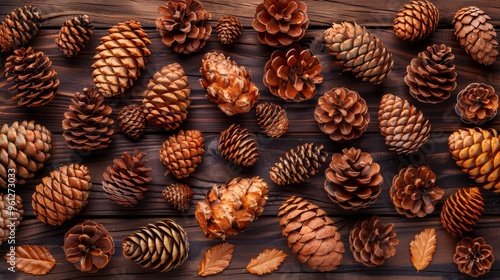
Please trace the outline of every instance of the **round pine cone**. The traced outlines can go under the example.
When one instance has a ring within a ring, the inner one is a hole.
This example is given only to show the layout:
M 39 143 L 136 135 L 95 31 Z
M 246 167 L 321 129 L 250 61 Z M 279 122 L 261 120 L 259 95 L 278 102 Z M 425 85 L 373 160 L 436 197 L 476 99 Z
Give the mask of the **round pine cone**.
M 492 119 L 496 116 L 499 103 L 499 98 L 492 86 L 481 83 L 471 83 L 457 95 L 457 103 L 455 107 L 456 112 L 460 117 L 463 122 L 468 124 L 472 123 L 476 125 L 480 125 Z
M 255 164 L 258 158 L 257 142 L 254 137 L 247 129 L 242 127 L 238 124 L 232 124 L 230 127 L 223 131 L 222 131 L 219 139 L 218 148 L 222 155 L 225 159 L 233 162 L 239 165 L 247 167 Z
M 454 236 L 459 235 L 461 236 L 463 233 L 472 231 L 473 227 L 479 219 L 484 209 L 484 200 L 478 187 L 472 187 L 470 188 L 461 188 L 457 190 L 458 191 L 447 198 L 440 214 L 443 227 Z
M 439 20 L 439 10 L 430 2 L 426 0 L 414 0 L 409 3 L 404 5 L 402 9 L 397 14 L 393 22 L 394 31 L 397 37 L 404 40 L 408 40 L 412 42 L 421 40 L 429 36 L 437 27 Z
M 91 36 L 93 33 L 93 28 L 92 22 L 88 16 L 89 15 L 78 15 L 69 20 L 64 23 L 59 32 L 58 36 L 55 41 L 60 50 L 64 54 L 68 57 L 76 56 L 80 51 L 84 49 Z
M 473 239 L 470 237 L 465 237 L 456 244 L 456 251 L 453 257 L 454 262 L 458 265 L 459 271 L 473 277 L 478 277 L 489 272 L 495 260 L 492 246 L 487 244 L 483 237 L 478 237 Z
M 172 183 L 165 188 L 162 193 L 163 198 L 170 204 L 178 211 L 186 211 L 188 208 L 192 199 L 193 193 L 192 189 L 188 185 L 180 183 Z
M 20 224 L 23 218 L 24 211 L 21 196 L 10 193 L 8 194 L 0 194 L 0 246 L 4 242 L 8 241 L 10 236 L 16 231 Z
M 271 103 L 261 103 L 256 106 L 256 116 L 258 125 L 263 131 L 267 136 L 272 137 L 278 138 L 287 132 L 289 123 L 288 118 L 284 109 L 282 109 L 279 105 Z
M 143 114 L 144 107 L 140 105 L 136 104 L 132 104 L 124 107 L 120 110 L 117 117 L 117 121 L 123 133 L 128 137 L 132 139 L 139 139 L 143 134 L 146 128 L 146 119 L 144 113 Z
M 196 168 L 202 159 L 202 155 L 204 152 L 204 140 L 201 132 L 197 130 L 185 130 L 187 131 L 180 130 L 177 135 L 173 135 L 163 142 L 162 147 L 159 151 L 161 162 L 168 168 L 165 174 L 172 173 L 177 179 L 188 177 Z
M 0 25 L 0 52 L 8 52 L 23 47 L 37 34 L 41 24 L 42 18 L 40 11 L 35 6 L 23 6 L 12 11 Z
M 235 39 L 241 35 L 243 27 L 241 23 L 236 16 L 223 16 L 217 21 L 217 25 L 216 27 L 218 39 L 224 44 L 232 44 Z

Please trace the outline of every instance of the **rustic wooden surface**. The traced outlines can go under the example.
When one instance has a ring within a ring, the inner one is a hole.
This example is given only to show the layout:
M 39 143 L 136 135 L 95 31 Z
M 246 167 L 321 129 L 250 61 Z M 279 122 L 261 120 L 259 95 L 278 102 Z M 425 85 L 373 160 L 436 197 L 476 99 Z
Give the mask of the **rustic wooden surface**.
M 19 6 L 34 4 L 41 10 L 44 20 L 42 28 L 30 45 L 49 56 L 61 82 L 56 98 L 45 107 L 36 109 L 20 108 L 10 101 L 5 78 L 0 78 L 0 125 L 26 119 L 35 120 L 48 128 L 53 134 L 52 160 L 26 184 L 16 189 L 24 199 L 25 217 L 16 234 L 16 244 L 35 244 L 47 246 L 55 257 L 57 263 L 46 279 L 129 279 L 171 277 L 175 279 L 191 279 L 197 276 L 197 268 L 204 251 L 220 241 L 205 238 L 193 215 L 196 202 L 201 200 L 212 185 L 224 183 L 233 177 L 261 175 L 269 183 L 270 193 L 263 215 L 240 234 L 227 240 L 235 245 L 235 255 L 228 269 L 212 278 L 257 279 L 244 270 L 250 258 L 267 248 L 278 248 L 290 255 L 279 268 L 265 279 L 318 279 L 334 277 L 338 279 L 465 279 L 470 278 L 459 272 L 452 258 L 458 238 L 452 236 L 442 228 L 439 216 L 444 200 L 459 188 L 477 185 L 459 170 L 448 152 L 447 137 L 456 129 L 464 126 L 454 112 L 456 93 L 472 82 L 488 83 L 500 90 L 500 72 L 497 63 L 489 68 L 477 64 L 461 50 L 453 35 L 451 20 L 458 9 L 472 3 L 487 11 L 498 31 L 500 24 L 500 6 L 496 0 L 466 1 L 433 1 L 441 13 L 439 27 L 427 40 L 413 44 L 399 40 L 392 32 L 392 19 L 406 1 L 334 1 L 306 1 L 311 24 L 300 45 L 315 52 L 323 65 L 325 80 L 318 88 L 318 94 L 311 100 L 298 103 L 288 103 L 272 95 L 262 83 L 263 68 L 274 49 L 260 44 L 251 26 L 252 16 L 260 0 L 230 1 L 203 1 L 206 9 L 212 13 L 211 25 L 224 14 L 232 14 L 239 17 L 245 27 L 243 34 L 232 46 L 221 45 L 213 32 L 207 45 L 198 53 L 180 56 L 164 46 L 153 22 L 158 16 L 157 7 L 166 1 L 51 1 L 2 0 L 0 7 L 0 18 Z M 150 125 L 141 141 L 131 141 L 122 134 L 117 125 L 112 145 L 107 149 L 86 154 L 70 150 L 63 141 L 61 122 L 74 92 L 93 86 L 91 66 L 96 47 L 110 26 L 129 19 L 140 20 L 152 41 L 147 68 L 126 94 L 107 99 L 106 103 L 113 107 L 113 118 L 124 105 L 140 102 L 142 93 L 153 74 L 168 63 L 180 62 L 189 77 L 192 102 L 187 120 L 181 125 L 181 129 L 200 129 L 205 137 L 206 149 L 202 163 L 191 177 L 182 181 L 190 185 L 195 193 L 192 204 L 186 213 L 180 213 L 171 208 L 160 196 L 164 186 L 174 181 L 173 177 L 164 175 L 165 169 L 158 157 L 158 149 L 171 132 L 156 130 Z M 269 169 L 286 151 L 300 144 L 313 141 L 324 146 L 329 155 L 353 146 L 371 153 L 375 161 L 380 164 L 384 180 L 382 193 L 374 205 L 356 212 L 343 210 L 330 202 L 323 188 L 325 163 L 319 174 L 299 186 L 281 187 L 273 184 L 269 177 Z M 286 110 L 290 121 L 289 133 L 279 139 L 270 139 L 260 132 L 255 120 L 255 111 L 229 118 L 205 98 L 205 94 L 199 83 L 201 58 L 207 51 L 221 51 L 253 72 L 252 79 L 260 89 L 261 101 L 277 102 Z M 277 214 L 279 206 L 292 195 L 299 195 L 322 207 L 337 224 L 346 248 L 343 261 L 336 272 L 318 273 L 299 263 L 281 235 Z M 368 27 L 394 54 L 394 70 L 382 85 L 376 86 L 362 82 L 341 71 L 323 47 L 322 34 L 334 21 L 353 20 Z M 90 169 L 93 185 L 88 204 L 80 214 L 58 227 L 41 224 L 34 216 L 31 205 L 31 195 L 42 177 L 61 164 L 82 163 Z M 171 217 L 187 230 L 190 244 L 189 259 L 180 267 L 164 274 L 143 268 L 122 256 L 121 240 L 145 224 Z M 458 74 L 457 87 L 452 97 L 438 105 L 421 104 L 411 97 L 403 80 L 409 61 L 428 45 L 444 43 L 452 47 Z M 381 95 L 389 92 L 404 98 L 422 110 L 432 125 L 431 137 L 421 150 L 409 156 L 396 155 L 388 150 L 378 129 L 377 113 Z M 360 93 L 368 103 L 371 122 L 361 138 L 343 143 L 335 143 L 320 131 L 313 117 L 313 111 L 318 98 L 325 91 L 336 86 L 345 86 Z M 397 214 L 390 200 L 388 191 L 393 176 L 403 167 L 411 164 L 427 164 L 437 173 L 437 184 L 445 189 L 445 196 L 437 205 L 434 213 L 424 218 L 409 219 Z M 144 200 L 135 208 L 124 208 L 109 202 L 101 189 L 102 173 L 123 151 L 132 151 L 136 147 L 146 152 L 152 171 L 153 180 Z M 108 266 L 95 274 L 82 273 L 66 260 L 62 248 L 64 235 L 73 225 L 86 220 L 92 220 L 103 224 L 111 233 L 115 241 L 116 252 Z M 368 268 L 354 261 L 348 245 L 348 234 L 355 222 L 371 215 L 379 215 L 384 223 L 394 223 L 399 242 L 396 255 L 377 268 Z M 239 123 L 256 134 L 260 155 L 257 164 L 250 168 L 241 168 L 224 161 L 217 149 L 218 134 L 233 123 Z M 75 58 L 65 58 L 56 46 L 54 40 L 63 22 L 76 14 L 88 14 L 96 27 L 87 48 Z M 500 223 L 500 202 L 498 194 L 482 189 L 487 208 L 470 236 L 483 236 L 500 259 L 500 239 L 497 231 Z M 424 228 L 436 228 L 438 242 L 437 250 L 429 267 L 417 273 L 410 262 L 409 241 Z M 0 279 L 40 279 L 19 272 L 13 273 L 7 270 L 8 264 L 1 258 L 0 263 Z M 485 279 L 500 278 L 500 264 L 497 260 Z M 500 115 L 483 126 L 499 128 Z M 8 251 L 8 244 L 1 244 L 0 255 Z M 1 53 L 2 66 L 9 53 Z

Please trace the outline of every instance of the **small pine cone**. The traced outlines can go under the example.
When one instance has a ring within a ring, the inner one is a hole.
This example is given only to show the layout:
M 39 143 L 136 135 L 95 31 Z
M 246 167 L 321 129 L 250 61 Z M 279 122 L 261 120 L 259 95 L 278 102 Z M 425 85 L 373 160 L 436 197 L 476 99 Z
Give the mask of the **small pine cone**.
M 26 183 L 26 179 L 34 177 L 34 173 L 43 168 L 46 161 L 51 158 L 52 140 L 51 132 L 43 126 L 32 121 L 23 121 L 19 124 L 17 121 L 10 125 L 5 124 L 1 127 L 0 134 L 0 187 L 7 188 L 9 183 L 12 183 L 21 185 Z
M 312 54 L 310 50 L 305 50 L 298 45 L 293 45 L 285 51 L 279 50 L 274 51 L 265 66 L 265 73 L 263 77 L 263 82 L 273 95 L 277 96 L 287 101 L 292 101 L 299 102 L 304 100 L 308 100 L 314 97 L 317 91 L 315 84 L 320 84 L 323 80 L 323 76 L 321 72 L 323 68 L 318 57 Z
M 276 47 L 287 46 L 302 39 L 309 25 L 309 21 L 307 13 L 307 6 L 303 1 L 297 0 L 284 1 L 280 0 L 264 0 L 256 8 L 252 25 L 257 32 L 259 41 L 263 44 Z
M 60 81 L 56 78 L 57 72 L 50 69 L 52 62 L 49 57 L 45 56 L 43 52 L 36 52 L 30 47 L 26 48 L 21 48 L 14 51 L 14 54 L 7 57 L 5 68 L 5 74 L 8 83 L 13 81 L 13 85 L 7 89 L 13 93 L 12 100 L 17 101 L 19 106 L 34 107 L 44 106 L 48 103 L 55 97 Z
M 395 255 L 396 251 L 394 246 L 399 244 L 399 241 L 396 237 L 396 232 L 394 232 L 394 224 L 390 223 L 384 226 L 378 216 L 373 216 L 368 219 L 357 222 L 353 228 L 351 229 L 349 237 L 350 249 L 356 261 L 361 263 L 368 267 L 375 267 L 383 264 L 386 259 Z
M 101 43 L 96 47 L 97 54 L 93 57 L 94 61 L 92 65 L 93 70 L 92 74 L 95 86 L 101 94 L 105 97 L 115 96 L 124 93 L 126 89 L 130 88 L 140 75 L 140 71 L 145 69 L 146 59 L 151 53 L 147 47 L 151 42 L 139 22 L 133 20 L 129 20 L 122 23 L 119 23 L 108 30 L 110 34 L 101 38 Z
M 204 152 L 204 140 L 201 132 L 197 130 L 185 130 L 187 131 L 180 130 L 177 135 L 173 135 L 163 142 L 162 147 L 159 151 L 161 162 L 168 168 L 165 174 L 172 173 L 177 178 L 179 179 L 188 177 L 196 168 L 202 159 L 202 155 Z
M 457 190 L 458 191 L 447 198 L 440 214 L 442 225 L 448 232 L 455 236 L 462 236 L 464 233 L 472 231 L 484 210 L 484 200 L 478 187 L 472 187 L 470 188 L 461 188 Z
M 389 93 L 383 96 L 380 104 L 380 108 L 378 114 L 379 125 L 381 134 L 385 137 L 385 143 L 389 146 L 389 150 L 394 151 L 399 154 L 409 154 L 418 150 L 427 140 L 429 136 L 431 127 L 430 123 L 424 116 L 422 112 L 408 102 L 408 101 Z
M 43 223 L 55 226 L 60 225 L 80 212 L 87 203 L 88 198 L 92 184 L 90 175 L 88 171 L 87 167 L 78 164 L 62 165 L 58 170 L 51 171 L 49 176 L 44 177 L 39 185 L 36 186 L 36 189 L 32 196 L 32 205 L 35 216 Z
M 243 27 L 241 23 L 237 17 L 233 16 L 223 16 L 217 21 L 217 25 L 216 27 L 218 39 L 224 44 L 232 44 L 234 40 L 240 36 L 242 32 Z
M 205 200 L 197 203 L 195 214 L 196 219 L 200 227 L 208 238 L 219 238 L 224 239 L 228 236 L 235 235 L 244 230 L 251 222 L 259 217 L 263 212 L 268 196 L 269 189 L 267 184 L 264 179 L 258 176 L 250 178 L 244 178 L 240 177 L 234 178 L 224 185 L 215 186 L 207 192 Z
M 280 224 L 282 227 L 282 235 L 287 238 L 288 247 L 296 254 L 300 262 L 305 263 L 308 267 L 322 272 L 336 270 L 342 261 L 345 250 L 341 237 L 333 221 L 328 217 L 326 212 L 321 209 L 316 205 L 300 197 L 292 196 L 280 206 L 278 216 L 281 217 Z
M 471 83 L 457 95 L 457 103 L 455 107 L 456 112 L 464 123 L 471 124 L 480 125 L 492 119 L 496 116 L 499 103 L 499 98 L 492 86 L 481 83 Z
M 86 221 L 73 227 L 64 235 L 64 244 L 63 248 L 67 260 L 75 265 L 78 270 L 85 272 L 94 273 L 103 268 L 108 264 L 115 251 L 113 238 L 105 227 L 101 224 L 96 223 L 92 221 Z
M 447 46 L 443 44 L 439 45 L 435 44 L 427 47 L 427 51 L 420 52 L 417 58 L 413 58 L 407 68 L 407 74 L 404 79 L 405 83 L 409 86 L 409 91 L 412 96 L 418 100 L 425 103 L 439 103 L 449 98 L 452 92 L 456 87 L 456 82 L 457 72 L 455 71 L 454 56 L 451 52 L 451 47 Z
M 108 166 L 106 170 L 103 174 L 103 179 L 102 183 L 103 189 L 106 195 L 112 202 L 125 207 L 130 207 L 135 205 L 144 198 L 144 192 L 149 189 L 148 183 L 153 179 L 148 174 L 152 169 L 146 166 L 148 161 L 143 159 L 147 154 L 143 152 L 139 153 L 136 148 L 133 155 L 126 152 L 119 158 L 113 159 L 113 166 Z
M 380 84 L 388 75 L 392 70 L 394 62 L 392 56 L 392 52 L 388 51 L 382 42 L 363 27 L 353 22 L 343 22 L 339 24 L 335 23 L 328 29 L 324 33 L 324 38 L 325 44 L 330 54 L 343 63 L 344 71 L 352 72 L 355 76 L 363 81 L 368 81 L 375 84 Z
M 4 242 L 8 241 L 10 236 L 16 231 L 20 224 L 23 218 L 24 211 L 21 196 L 12 194 L 0 194 L 0 246 Z
M 410 165 L 409 167 L 401 169 L 397 175 L 393 177 L 392 184 L 390 191 L 390 197 L 398 213 L 406 215 L 407 218 L 423 217 L 433 212 L 435 204 L 444 196 L 444 190 L 435 184 L 436 182 L 436 174 L 427 166 L 422 166 Z
M 324 133 L 329 135 L 332 140 L 340 142 L 355 139 L 360 137 L 362 133 L 366 130 L 370 121 L 370 116 L 368 112 L 368 107 L 364 99 L 356 92 L 343 87 L 338 87 L 325 92 L 319 99 L 314 113 L 314 117 L 320 128 Z
M 170 219 L 166 219 L 146 226 L 124 238 L 122 243 L 123 257 L 131 259 L 145 268 L 157 269 L 162 272 L 166 272 L 183 264 L 188 257 L 189 246 L 187 234 L 183 228 L 174 221 Z M 156 246 L 151 246 L 152 243 Z
M 494 26 L 490 21 L 491 19 L 484 11 L 477 7 L 473 6 L 469 6 L 460 9 L 455 15 L 452 22 L 454 25 L 454 32 L 461 47 L 465 49 L 466 53 L 470 55 L 472 59 L 484 65 L 490 65 L 494 64 L 499 53 L 499 45 L 496 32 Z
M 186 54 L 199 51 L 205 45 L 211 34 L 213 28 L 207 23 L 211 18 L 211 14 L 205 10 L 202 3 L 197 0 L 169 0 L 169 2 L 159 7 L 158 11 L 161 17 L 156 20 L 156 26 L 162 38 L 162 42 L 168 47 L 172 47 L 175 52 Z
M 0 50 L 3 52 L 8 52 L 23 47 L 37 34 L 41 24 L 42 19 L 40 11 L 35 6 L 23 6 L 12 11 L 0 25 Z
M 402 9 L 397 14 L 393 22 L 394 32 L 397 37 L 403 40 L 408 40 L 412 42 L 424 39 L 430 35 L 437 27 L 439 20 L 439 9 L 433 4 L 426 0 L 413 0 L 409 3 L 404 5 Z
M 239 165 L 247 167 L 255 164 L 258 158 L 257 142 L 255 139 L 254 135 L 245 128 L 242 127 L 238 124 L 232 124 L 230 127 L 223 131 L 222 131 L 219 139 L 218 148 L 224 158 Z
M 123 133 L 128 137 L 132 139 L 137 139 L 141 138 L 146 128 L 146 119 L 145 115 L 143 111 L 145 107 L 137 104 L 132 104 L 124 107 L 120 110 L 117 117 L 117 121 Z
M 456 251 L 453 257 L 454 262 L 457 264 L 460 272 L 473 277 L 478 277 L 489 272 L 495 260 L 492 246 L 487 244 L 483 237 L 478 237 L 473 239 L 470 237 L 465 237 L 456 244 Z
M 256 106 L 256 116 L 258 125 L 263 131 L 267 136 L 272 137 L 279 138 L 287 132 L 289 123 L 288 118 L 284 109 L 282 109 L 279 105 L 271 103 L 261 103 Z
M 88 16 L 89 15 L 78 15 L 66 21 L 61 28 L 59 32 L 58 37 L 54 40 L 62 53 L 68 57 L 72 57 L 77 55 L 80 51 L 84 49 L 91 36 L 93 33 L 93 28 L 92 22 Z
M 165 188 L 162 193 L 163 198 L 170 204 L 178 211 L 186 211 L 188 208 L 192 199 L 193 193 L 192 189 L 188 185 L 180 183 L 172 183 Z
M 69 109 L 64 114 L 64 120 L 62 121 L 63 135 L 68 146 L 72 149 L 87 151 L 102 149 L 108 147 L 112 140 L 111 137 L 114 133 L 112 126 L 114 121 L 110 116 L 112 112 L 112 108 L 104 103 L 104 97 L 94 88 L 90 89 L 84 88 L 83 93 L 77 92 L 71 100 L 72 104 L 69 105 Z
M 177 63 L 172 63 L 163 67 L 160 71 L 155 73 L 153 77 L 148 84 L 143 101 L 144 111 L 147 120 L 157 128 L 163 128 L 166 130 L 173 130 L 178 128 L 182 122 L 186 119 L 188 112 L 187 110 L 190 104 L 190 88 L 188 83 L 188 79 L 181 65 Z
M 336 204 L 346 210 L 357 210 L 365 208 L 376 201 L 381 192 L 381 185 L 383 181 L 383 177 L 380 173 L 380 166 L 374 162 L 370 154 L 359 149 L 353 148 L 348 149 L 344 148 L 341 154 L 336 152 L 333 156 L 329 166 L 325 172 L 326 179 L 324 183 L 324 188 L 328 194 L 329 198 Z
M 279 185 L 285 185 L 302 183 L 303 182 L 310 177 L 318 173 L 322 163 L 326 162 L 327 153 L 323 149 L 323 145 L 317 145 L 314 143 L 306 143 L 301 145 L 300 145 L 286 153 L 284 158 L 280 157 L 280 160 L 271 167 L 270 173 L 270 177 L 273 182 Z

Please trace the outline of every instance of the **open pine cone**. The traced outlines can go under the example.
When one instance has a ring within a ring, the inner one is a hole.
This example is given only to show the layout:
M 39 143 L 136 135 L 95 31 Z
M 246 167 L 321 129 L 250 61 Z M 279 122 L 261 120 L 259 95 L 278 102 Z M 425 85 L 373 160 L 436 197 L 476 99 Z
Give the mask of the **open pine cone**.
M 233 162 L 239 165 L 247 167 L 255 164 L 258 158 L 258 154 L 257 143 L 254 136 L 247 129 L 242 127 L 238 124 L 232 124 L 230 127 L 222 131 L 219 139 L 218 148 L 222 155 L 225 159 Z
M 23 47 L 37 34 L 41 24 L 42 19 L 40 11 L 35 6 L 24 6 L 14 10 L 9 14 L 6 17 L 0 25 L 0 51 L 7 52 Z
M 437 27 L 439 20 L 439 10 L 430 1 L 424 0 L 413 0 L 409 3 L 404 5 L 404 6 L 398 13 L 393 22 L 394 31 L 397 37 L 404 40 L 408 40 L 412 42 L 421 40 L 429 36 Z
M 23 201 L 20 195 L 9 193 L 11 194 L 0 194 L 0 245 L 4 242 L 10 241 L 9 244 L 11 243 L 13 239 L 8 237 L 13 235 L 19 226 L 23 218 L 24 211 L 22 202 Z
M 491 245 L 487 244 L 483 237 L 473 238 L 469 237 L 465 237 L 458 242 L 455 249 L 456 251 L 453 257 L 454 262 L 458 265 L 459 271 L 473 277 L 478 277 L 489 272 L 495 260 L 493 253 L 493 249 Z
M 162 192 L 163 198 L 177 210 L 180 211 L 186 211 L 188 208 L 192 199 L 193 193 L 192 189 L 188 185 L 180 183 L 172 183 L 165 188 Z
M 457 192 L 449 196 L 446 200 L 440 214 L 442 224 L 445 229 L 454 236 L 459 235 L 461 236 L 464 233 L 472 231 L 484 210 L 484 200 L 478 187 L 472 187 L 470 188 L 461 188 L 457 190 Z
M 463 122 L 468 124 L 471 123 L 476 125 L 480 125 L 492 119 L 496 116 L 499 103 L 499 98 L 492 86 L 481 83 L 471 83 L 457 95 L 457 103 L 455 107 L 455 111 L 460 117 Z
M 131 104 L 124 107 L 118 112 L 117 121 L 119 125 L 122 132 L 128 137 L 135 140 L 141 138 L 146 128 L 146 118 L 143 112 L 144 108 L 142 105 L 135 104 Z
M 59 32 L 58 36 L 55 41 L 60 50 L 64 54 L 68 57 L 76 56 L 80 51 L 84 49 L 91 36 L 93 33 L 93 28 L 92 22 L 88 16 L 89 15 L 78 15 L 66 21 L 61 28 Z
M 233 16 L 223 16 L 217 21 L 217 25 L 216 27 L 218 39 L 224 44 L 231 44 L 234 40 L 240 36 L 242 32 L 243 26 L 237 17 Z
M 273 103 L 261 103 L 256 106 L 256 116 L 258 125 L 263 131 L 267 136 L 278 138 L 287 132 L 289 123 L 285 110 L 278 105 Z
M 201 132 L 197 130 L 185 130 L 187 131 L 180 130 L 177 135 L 173 135 L 163 142 L 162 146 L 159 151 L 161 162 L 168 168 L 165 174 L 172 173 L 177 179 L 188 177 L 196 168 L 202 159 L 202 155 L 204 152 L 204 140 Z

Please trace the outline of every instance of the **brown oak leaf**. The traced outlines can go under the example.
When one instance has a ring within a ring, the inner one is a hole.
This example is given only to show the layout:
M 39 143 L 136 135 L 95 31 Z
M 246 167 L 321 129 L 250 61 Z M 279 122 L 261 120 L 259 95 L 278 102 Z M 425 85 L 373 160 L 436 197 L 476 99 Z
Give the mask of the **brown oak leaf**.
M 13 260 L 16 269 L 23 272 L 34 275 L 44 275 L 48 273 L 53 267 L 55 263 L 55 259 L 47 248 L 43 246 L 35 245 L 19 245 L 21 246 L 16 246 L 14 251 L 15 255 L 15 260 Z M 8 251 L 4 258 L 8 263 L 12 260 L 10 255 L 11 251 Z
M 251 259 L 246 268 L 250 273 L 258 275 L 263 275 L 271 272 L 278 269 L 278 268 L 288 255 L 281 250 L 273 249 L 266 249 L 255 258 Z
M 206 251 L 202 260 L 199 265 L 198 272 L 199 276 L 206 276 L 218 274 L 228 267 L 233 255 L 234 245 L 227 242 L 223 243 L 217 244 L 211 247 Z
M 437 242 L 435 229 L 430 229 L 428 228 L 423 231 L 415 236 L 415 239 L 410 242 L 411 260 L 418 273 L 418 271 L 422 270 L 428 266 L 432 260 L 432 257 L 436 249 L 436 242 Z

